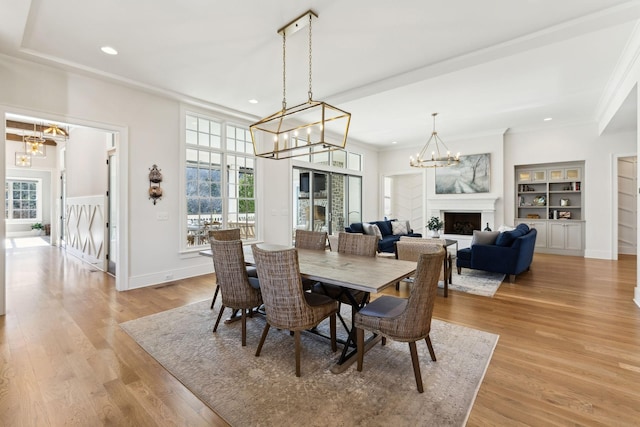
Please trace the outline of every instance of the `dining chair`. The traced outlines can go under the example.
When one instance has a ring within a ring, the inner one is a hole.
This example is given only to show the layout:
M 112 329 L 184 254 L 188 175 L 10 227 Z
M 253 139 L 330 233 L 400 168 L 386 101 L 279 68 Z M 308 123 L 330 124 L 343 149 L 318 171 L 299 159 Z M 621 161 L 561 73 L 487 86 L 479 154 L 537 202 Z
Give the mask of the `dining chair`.
M 312 328 L 328 317 L 330 321 L 330 338 L 332 351 L 337 351 L 336 336 L 336 314 L 338 307 L 336 302 L 328 297 L 303 291 L 300 274 L 297 249 L 293 248 L 283 249 L 261 249 L 255 244 L 251 247 L 260 277 L 260 285 L 266 313 L 266 323 L 255 356 L 259 356 L 270 327 L 292 331 L 294 336 L 295 348 L 296 376 L 300 377 L 300 354 L 301 348 L 300 331 Z
M 399 342 L 408 342 L 418 392 L 423 393 L 423 385 L 416 345 L 417 341 L 425 339 L 432 360 L 436 361 L 435 353 L 429 335 L 434 304 L 437 292 L 438 277 L 446 252 L 442 246 L 432 246 L 430 253 L 420 254 L 417 263 L 417 269 L 414 282 L 407 299 L 384 295 L 376 299 L 355 314 L 355 323 L 357 342 L 357 370 L 362 372 L 364 357 L 364 330 L 369 330 L 376 334 L 382 335 L 382 346 L 386 343 L 387 337 Z
M 338 252 L 353 255 L 375 257 L 377 253 L 378 241 L 377 236 L 353 233 L 341 232 L 338 235 Z M 360 306 L 367 302 L 368 294 L 361 291 L 347 290 L 339 286 L 322 283 L 318 283 L 312 288 L 312 292 L 329 296 L 343 303 Z
M 300 229 L 296 229 L 295 234 L 295 247 L 301 249 L 326 250 L 327 232 L 306 230 Z
M 246 323 L 247 311 L 262 305 L 262 300 L 259 282 L 257 278 L 249 277 L 246 271 L 242 244 L 240 240 L 221 241 L 212 239 L 210 241 L 214 266 L 216 273 L 218 287 L 222 289 L 222 304 L 213 331 L 215 333 L 226 307 L 241 311 L 242 333 L 242 346 L 246 346 Z
M 338 235 L 338 252 L 356 255 L 373 257 L 376 256 L 378 247 L 378 239 L 375 235 L 370 235 L 354 233 L 340 232 Z
M 295 247 L 299 249 L 306 249 L 322 251 L 326 250 L 327 236 L 327 232 L 315 231 L 296 229 L 295 234 Z M 314 285 L 318 283 L 317 281 L 303 278 L 302 282 L 304 290 L 311 290 Z
M 445 257 L 443 261 L 443 266 L 441 275 L 444 288 L 444 297 L 448 297 L 448 285 L 451 281 L 452 267 L 453 265 L 451 255 L 446 249 L 446 247 L 441 239 L 433 239 L 413 238 L 409 237 L 405 239 L 401 238 L 398 242 L 395 243 L 395 251 L 396 259 L 412 261 L 418 261 L 419 255 L 423 253 L 430 253 L 433 246 L 439 246 L 445 248 Z M 396 290 L 399 290 L 400 282 L 396 282 Z
M 362 256 L 375 257 L 377 253 L 378 243 L 378 238 L 374 235 L 340 232 L 338 235 L 338 252 L 341 253 Z M 322 283 L 317 283 L 312 288 L 312 292 L 315 293 L 328 296 L 336 300 L 340 303 L 344 303 L 352 306 L 352 325 L 353 323 L 353 317 L 356 311 L 369 301 L 369 293 L 363 291 L 353 290 L 330 284 Z M 338 311 L 338 316 L 345 329 L 349 331 L 344 320 Z
M 209 230 L 208 234 L 209 240 L 213 239 L 219 241 L 224 241 L 241 240 L 240 228 L 231 228 L 229 229 L 219 229 Z M 247 274 L 251 277 L 257 278 L 257 272 L 255 267 L 251 266 L 246 266 Z M 213 309 L 216 300 L 219 292 L 219 286 L 216 287 L 210 308 Z

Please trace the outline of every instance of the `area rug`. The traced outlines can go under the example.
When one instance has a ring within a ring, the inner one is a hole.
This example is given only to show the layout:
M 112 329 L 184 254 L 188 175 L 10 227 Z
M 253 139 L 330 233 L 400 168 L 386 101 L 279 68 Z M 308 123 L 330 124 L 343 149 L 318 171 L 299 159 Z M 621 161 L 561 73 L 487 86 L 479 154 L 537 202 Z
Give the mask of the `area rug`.
M 460 276 L 454 271 L 452 275 L 452 284 L 449 285 L 449 290 L 452 290 L 490 297 L 494 295 L 505 278 L 505 274 L 489 272 L 480 270 L 468 269 L 462 269 Z
M 340 374 L 330 372 L 338 353 L 332 353 L 327 339 L 308 333 L 302 333 L 301 378 L 295 376 L 294 339 L 288 332 L 271 328 L 259 358 L 254 355 L 265 320 L 260 314 L 248 319 L 247 346 L 241 347 L 241 323 L 221 324 L 215 334 L 211 332 L 219 306 L 210 311 L 208 300 L 123 323 L 121 327 L 146 351 L 206 404 L 233 426 L 417 426 L 460 426 L 465 424 L 497 342 L 497 335 L 433 319 L 431 337 L 438 361 L 431 362 L 425 341 L 417 343 L 425 392 L 417 392 L 407 343 L 388 341 L 386 347 L 378 344 L 365 354 L 363 372 L 357 372 L 355 363 Z M 326 329 L 328 320 L 319 326 Z M 337 332 L 345 332 L 339 324 Z

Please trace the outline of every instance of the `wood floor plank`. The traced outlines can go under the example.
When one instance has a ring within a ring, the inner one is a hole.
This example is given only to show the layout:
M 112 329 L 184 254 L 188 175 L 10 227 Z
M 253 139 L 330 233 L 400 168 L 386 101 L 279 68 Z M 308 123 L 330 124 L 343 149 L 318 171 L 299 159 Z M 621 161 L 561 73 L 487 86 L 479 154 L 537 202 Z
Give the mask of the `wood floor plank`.
M 0 318 L 0 425 L 50 426 L 77 425 L 184 426 L 224 426 L 228 424 L 164 369 L 120 328 L 119 323 L 213 297 L 215 275 L 206 275 L 155 287 L 117 293 L 114 278 L 52 246 L 7 251 L 7 315 Z M 530 271 L 518 276 L 515 283 L 504 282 L 493 298 L 450 291 L 447 299 L 440 292 L 434 308 L 435 318 L 501 335 L 468 421 L 468 426 L 539 426 L 596 425 L 637 426 L 640 419 L 640 321 L 640 308 L 632 302 L 636 278 L 636 257 L 627 255 L 616 261 L 536 254 Z M 402 285 L 399 292 L 389 288 L 391 294 L 406 295 L 409 287 Z

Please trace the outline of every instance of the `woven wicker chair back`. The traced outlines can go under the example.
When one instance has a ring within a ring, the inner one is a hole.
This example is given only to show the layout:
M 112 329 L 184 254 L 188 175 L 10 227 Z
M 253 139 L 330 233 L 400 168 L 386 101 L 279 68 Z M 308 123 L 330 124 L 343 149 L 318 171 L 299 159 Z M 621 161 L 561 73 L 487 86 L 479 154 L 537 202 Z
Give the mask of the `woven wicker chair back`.
M 232 229 L 210 230 L 209 233 L 209 237 L 219 241 L 241 240 L 240 228 L 234 228 Z
M 419 237 L 401 236 L 400 241 L 408 242 L 425 243 L 435 244 L 443 246 L 445 242 L 446 241 L 442 239 L 432 238 L 423 238 Z
M 433 252 L 420 254 L 417 263 L 417 269 L 414 279 L 414 283 L 411 287 L 405 310 L 399 315 L 395 317 L 368 317 L 364 320 L 366 329 L 376 331 L 397 341 L 411 342 L 426 338 L 429 335 L 434 304 L 437 293 L 439 272 L 442 267 L 445 251 L 442 246 L 437 246 Z
M 295 236 L 295 247 L 301 249 L 324 250 L 326 249 L 327 236 L 326 232 L 303 230 L 297 229 Z
M 218 286 L 220 287 L 222 295 L 222 304 L 227 307 L 238 308 L 251 308 L 256 307 L 262 304 L 262 300 L 260 291 L 252 287 L 249 283 L 244 257 L 242 243 L 240 240 L 221 241 L 220 240 L 210 239 L 213 260 Z
M 271 326 L 282 329 L 295 330 L 308 329 L 318 324 L 322 317 L 318 318 L 314 311 L 306 302 L 304 297 L 299 267 L 297 250 L 293 248 L 280 250 L 264 250 L 253 244 L 252 248 L 260 281 L 261 290 L 265 308 L 267 320 Z
M 373 235 L 369 235 L 354 233 L 340 232 L 338 240 L 338 252 L 355 255 L 374 257 L 376 256 L 378 247 L 378 238 Z
M 428 253 L 435 253 L 443 247 L 442 242 L 434 243 L 427 242 L 427 240 L 438 240 L 436 239 L 419 239 L 421 240 L 425 240 L 425 242 L 418 242 L 403 240 L 396 242 L 396 250 L 397 258 L 401 260 L 413 261 L 417 262 L 421 254 Z

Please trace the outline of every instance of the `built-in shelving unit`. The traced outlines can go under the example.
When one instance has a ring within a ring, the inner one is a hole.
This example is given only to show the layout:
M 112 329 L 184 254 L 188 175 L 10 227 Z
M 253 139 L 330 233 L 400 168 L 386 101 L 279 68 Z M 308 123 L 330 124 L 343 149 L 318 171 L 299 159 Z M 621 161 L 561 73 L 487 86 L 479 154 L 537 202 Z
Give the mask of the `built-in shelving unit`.
M 584 186 L 583 178 L 584 162 L 572 162 L 562 163 L 515 166 L 516 184 L 516 213 L 515 224 L 524 223 L 537 229 L 536 250 L 543 252 L 584 256 L 584 202 L 583 198 Z

